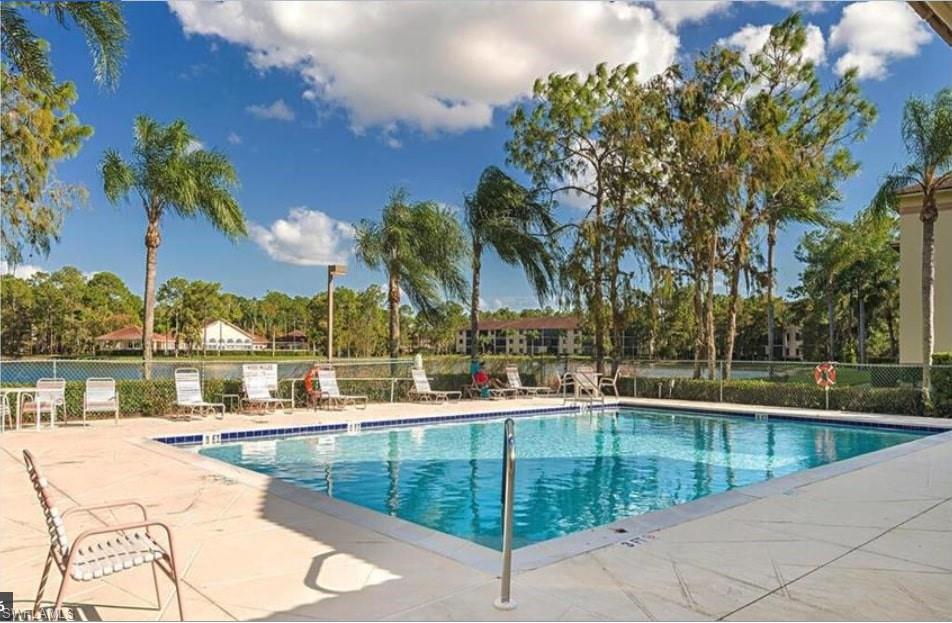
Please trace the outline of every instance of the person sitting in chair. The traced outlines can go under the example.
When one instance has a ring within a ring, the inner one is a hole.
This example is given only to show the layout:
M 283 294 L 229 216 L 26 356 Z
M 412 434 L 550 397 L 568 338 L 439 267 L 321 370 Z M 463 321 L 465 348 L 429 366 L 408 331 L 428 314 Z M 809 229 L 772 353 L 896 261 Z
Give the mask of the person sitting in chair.
M 484 368 L 485 364 L 483 361 L 472 360 L 471 365 L 471 374 L 474 387 L 479 391 L 480 397 L 485 398 L 490 398 L 490 389 L 497 388 L 504 388 L 505 386 L 499 381 L 490 377 Z
M 321 391 L 316 385 L 316 377 L 319 369 L 319 365 L 315 363 L 311 367 L 307 372 L 303 378 L 303 383 L 306 394 L 306 399 L 308 407 L 317 408 L 321 399 Z

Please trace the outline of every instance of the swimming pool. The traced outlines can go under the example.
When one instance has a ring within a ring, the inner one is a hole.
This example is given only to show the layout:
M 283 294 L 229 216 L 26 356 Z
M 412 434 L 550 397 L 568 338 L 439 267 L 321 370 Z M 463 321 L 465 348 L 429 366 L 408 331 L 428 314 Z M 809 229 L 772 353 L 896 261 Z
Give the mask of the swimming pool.
M 516 467 L 514 547 L 521 547 L 711 495 L 918 439 L 927 433 L 779 419 L 725 416 L 633 408 L 614 411 L 516 418 Z M 202 454 L 499 550 L 501 535 L 502 418 L 495 420 L 388 429 L 360 433 L 247 441 L 200 448 Z

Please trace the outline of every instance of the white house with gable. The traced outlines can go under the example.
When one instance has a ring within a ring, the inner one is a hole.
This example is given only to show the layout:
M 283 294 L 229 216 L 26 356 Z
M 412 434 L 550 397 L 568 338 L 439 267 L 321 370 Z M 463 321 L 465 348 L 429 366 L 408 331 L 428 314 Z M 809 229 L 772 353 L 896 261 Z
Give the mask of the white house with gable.
M 268 342 L 265 338 L 244 330 L 234 324 L 219 319 L 208 322 L 205 326 L 203 334 L 204 348 L 209 351 L 240 351 L 263 350 L 268 347 Z

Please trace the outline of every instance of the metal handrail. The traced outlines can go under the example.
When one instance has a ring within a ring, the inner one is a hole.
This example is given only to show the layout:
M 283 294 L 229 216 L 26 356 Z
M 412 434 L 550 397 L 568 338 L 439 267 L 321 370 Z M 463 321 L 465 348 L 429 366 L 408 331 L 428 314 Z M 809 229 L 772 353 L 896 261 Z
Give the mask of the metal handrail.
M 507 418 L 504 423 L 503 467 L 502 492 L 502 519 L 503 529 L 501 585 L 499 598 L 494 602 L 494 606 L 501 610 L 513 610 L 517 605 L 511 598 L 511 568 L 513 525 L 513 510 L 515 467 L 515 443 L 514 422 L 512 418 Z

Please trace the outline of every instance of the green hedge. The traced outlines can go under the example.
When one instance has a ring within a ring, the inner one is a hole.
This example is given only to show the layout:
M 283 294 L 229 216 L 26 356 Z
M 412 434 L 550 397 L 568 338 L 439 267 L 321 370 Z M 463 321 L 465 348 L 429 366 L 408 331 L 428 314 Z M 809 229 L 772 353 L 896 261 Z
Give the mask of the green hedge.
M 936 417 L 952 417 L 952 352 L 945 352 L 933 354 L 933 363 L 938 366 L 948 366 L 939 368 L 933 368 L 931 376 L 931 397 Z
M 732 380 L 723 383 L 723 402 L 771 406 L 825 409 L 824 391 L 818 387 L 792 383 L 786 384 L 756 380 Z M 835 387 L 830 390 L 830 409 L 887 414 L 924 415 L 920 390 L 912 388 L 881 388 Z M 675 378 L 637 378 L 637 396 L 642 397 L 654 397 L 715 402 L 721 401 L 721 382 L 714 380 Z M 626 384 L 622 391 L 631 386 Z

